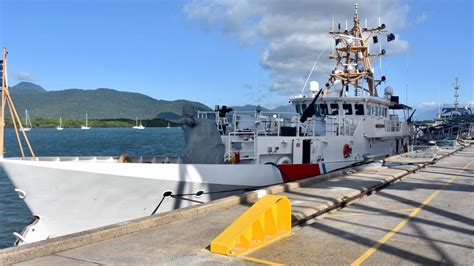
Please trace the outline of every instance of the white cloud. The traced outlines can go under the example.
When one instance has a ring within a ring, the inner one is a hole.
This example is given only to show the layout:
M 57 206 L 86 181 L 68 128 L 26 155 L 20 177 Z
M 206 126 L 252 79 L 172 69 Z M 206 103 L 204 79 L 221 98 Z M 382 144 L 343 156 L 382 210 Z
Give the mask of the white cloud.
M 433 107 L 438 106 L 438 102 L 432 101 L 428 101 L 426 102 L 422 102 L 420 105 L 420 107 Z
M 34 76 L 33 74 L 29 72 L 18 71 L 13 73 L 15 79 L 19 81 L 35 81 Z
M 249 84 L 244 84 L 242 87 L 244 91 L 252 91 L 253 90 L 253 86 Z
M 184 6 L 183 10 L 190 21 L 198 22 L 207 30 L 216 29 L 227 35 L 236 36 L 241 45 L 252 45 L 258 41 L 263 43 L 265 47 L 260 60 L 261 65 L 267 70 L 272 81 L 269 89 L 284 95 L 295 94 L 299 92 L 318 54 L 327 47 L 331 47 L 334 41 L 327 32 L 332 25 L 333 18 L 344 27 L 346 19 L 350 27 L 354 11 L 354 2 L 341 0 L 324 0 L 320 1 L 308 0 L 291 1 L 282 0 L 194 0 Z M 409 7 L 398 0 L 359 0 L 359 14 L 363 25 L 368 17 L 368 27 L 377 25 L 379 13 L 379 1 L 382 15 L 382 22 L 386 24 L 389 30 L 393 32 L 407 26 L 407 19 Z M 327 51 L 322 57 L 312 77 L 324 84 L 327 80 L 329 71 L 334 67 L 334 62 L 329 60 Z M 409 43 L 398 36 L 396 40 L 385 47 L 388 55 L 408 51 Z
M 434 13 L 432 12 L 423 11 L 418 17 L 416 17 L 412 23 L 414 25 L 420 24 L 424 22 L 429 19 L 429 18 L 433 16 Z

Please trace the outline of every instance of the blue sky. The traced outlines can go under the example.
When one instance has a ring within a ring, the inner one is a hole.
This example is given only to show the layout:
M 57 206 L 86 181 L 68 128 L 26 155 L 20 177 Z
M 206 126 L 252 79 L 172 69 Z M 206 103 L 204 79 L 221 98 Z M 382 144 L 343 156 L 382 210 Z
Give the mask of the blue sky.
M 144 1 L 80 0 L 48 1 L 0 0 L 1 18 L 0 44 L 9 49 L 9 66 L 10 86 L 21 80 L 30 80 L 49 90 L 73 88 L 92 89 L 103 87 L 143 93 L 158 99 L 170 100 L 183 98 L 202 102 L 212 107 L 216 104 L 238 105 L 247 103 L 256 104 L 259 97 L 262 105 L 273 107 L 285 104 L 288 97 L 299 92 L 302 78 L 306 76 L 316 55 L 303 52 L 301 63 L 291 69 L 280 67 L 282 63 L 290 63 L 294 55 L 287 51 L 305 51 L 294 42 L 283 41 L 286 33 L 281 24 L 266 23 L 275 13 L 282 12 L 291 17 L 291 11 L 300 18 L 306 5 L 293 0 L 293 6 L 285 7 L 285 0 L 277 5 L 272 3 L 241 1 Z M 398 51 L 383 60 L 383 73 L 388 77 L 388 84 L 405 100 L 405 86 L 408 85 L 408 103 L 413 105 L 434 106 L 438 101 L 451 102 L 453 77 L 459 76 L 461 84 L 461 100 L 473 102 L 473 4 L 469 1 L 413 0 L 399 1 L 382 1 L 382 18 L 386 13 L 387 21 L 394 21 L 394 31 L 402 41 Z M 314 1 L 310 7 L 329 13 L 338 14 L 336 19 L 343 19 L 337 7 L 344 6 L 348 11 L 344 19 L 350 20 L 352 16 L 353 1 L 338 1 L 336 6 L 329 1 Z M 297 25 L 288 24 L 293 34 L 301 29 L 301 36 L 314 36 L 304 30 L 321 16 L 309 16 Z M 321 72 L 314 77 L 325 84 L 326 73 Z M 364 4 L 374 6 L 378 1 L 367 0 Z M 437 90 L 443 91 L 440 98 Z M 373 14 L 370 8 L 366 13 Z

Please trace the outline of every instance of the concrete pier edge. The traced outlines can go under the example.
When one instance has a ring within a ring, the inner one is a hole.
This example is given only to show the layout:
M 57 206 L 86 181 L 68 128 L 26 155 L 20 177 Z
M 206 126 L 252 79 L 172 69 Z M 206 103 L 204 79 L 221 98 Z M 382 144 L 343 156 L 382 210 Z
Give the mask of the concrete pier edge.
M 191 218 L 230 207 L 242 203 L 251 203 L 257 200 L 258 192 L 250 192 L 239 196 L 232 196 L 199 205 L 176 210 L 171 212 L 141 218 L 94 229 L 25 245 L 21 246 L 8 248 L 0 250 L 0 264 L 10 264 L 28 260 L 87 245 L 111 239 L 147 229 L 156 227 L 177 221 L 181 219 Z M 343 175 L 346 170 L 339 170 L 330 173 L 294 182 L 269 187 L 265 189 L 268 194 L 276 194 L 289 191 L 312 184 L 325 181 Z M 347 202 L 351 199 L 356 198 L 370 190 L 373 187 L 368 187 L 354 193 L 350 193 L 336 201 L 328 201 L 320 205 L 320 207 L 309 212 L 293 216 L 293 225 L 299 224 L 315 217 L 319 214 L 331 209 L 342 202 Z M 403 168 L 401 172 L 387 177 L 378 185 L 382 185 L 395 182 L 405 176 L 429 165 L 431 163 L 421 163 L 408 166 Z M 441 155 L 437 160 L 447 157 L 464 148 L 460 147 Z M 364 166 L 353 167 L 359 172 Z

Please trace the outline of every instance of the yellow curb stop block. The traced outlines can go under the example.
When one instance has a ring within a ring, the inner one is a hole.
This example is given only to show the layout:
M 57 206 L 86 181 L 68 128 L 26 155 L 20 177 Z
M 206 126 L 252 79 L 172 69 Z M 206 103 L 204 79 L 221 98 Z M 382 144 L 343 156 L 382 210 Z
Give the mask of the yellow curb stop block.
M 244 255 L 291 234 L 291 204 L 289 200 L 286 196 L 268 195 L 259 200 L 246 211 L 229 226 L 218 236 L 211 242 L 210 249 L 211 252 L 225 255 L 234 256 Z

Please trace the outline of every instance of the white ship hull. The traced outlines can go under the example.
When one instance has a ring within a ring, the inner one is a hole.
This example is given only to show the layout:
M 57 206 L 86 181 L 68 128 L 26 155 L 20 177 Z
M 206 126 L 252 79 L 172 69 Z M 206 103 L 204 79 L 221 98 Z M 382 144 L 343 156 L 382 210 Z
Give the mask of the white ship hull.
M 180 164 L 178 159 L 159 158 L 135 159 L 134 163 L 119 163 L 115 157 L 84 157 L 38 158 L 34 160 L 15 158 L 2 159 L 2 166 L 15 187 L 18 194 L 25 202 L 37 220 L 17 236 L 22 240 L 19 244 L 28 243 L 86 230 L 133 219 L 152 215 L 166 192 L 170 192 L 173 196 L 165 198 L 155 213 L 160 213 L 207 202 L 231 195 L 240 194 L 249 189 L 302 179 L 349 166 L 363 161 L 362 154 L 369 153 L 376 157 L 384 157 L 394 153 L 393 140 L 380 141 L 371 143 L 363 139 L 354 143 L 354 137 L 341 137 L 334 138 L 321 137 L 312 139 L 315 142 L 328 143 L 325 161 L 300 164 L 279 165 L 283 172 L 273 165 L 261 163 L 257 164 Z M 354 150 L 350 157 L 344 158 L 341 148 L 345 143 L 352 143 Z M 286 156 L 278 155 L 267 157 L 269 163 Z M 265 137 L 261 137 L 260 143 L 265 144 Z M 276 137 L 268 137 L 270 141 Z M 293 141 L 289 137 L 286 141 Z
M 337 62 L 323 90 L 315 80 L 310 82 L 310 95 L 304 95 L 307 79 L 300 95 L 289 98 L 297 113 L 285 113 L 263 112 L 261 107 L 257 106 L 255 112 L 232 112 L 232 108 L 216 106 L 215 112 L 198 112 L 196 119 L 194 110 L 188 106 L 183 106 L 183 118 L 176 123 L 183 126 L 187 146 L 183 159 L 190 164 L 182 164 L 179 159 L 161 159 L 153 158 L 134 160 L 122 155 L 121 160 L 111 158 L 38 158 L 34 160 L 26 158 L 14 158 L 2 159 L 2 165 L 17 191 L 37 219 L 17 236 L 23 244 L 111 224 L 197 204 L 234 194 L 242 193 L 246 189 L 299 180 L 349 166 L 407 151 L 412 131 L 410 107 L 399 103 L 399 97 L 394 95 L 392 87 L 386 87 L 381 98 L 378 91 L 385 78 L 376 79 L 373 68 L 370 63 L 368 41 L 373 34 L 385 33 L 385 26 L 369 29 L 360 27 L 358 14 L 356 10 L 353 30 L 343 32 L 333 29 L 329 31 L 336 41 L 336 54 L 331 55 Z M 387 41 L 395 40 L 395 35 L 390 33 L 387 37 Z M 90 129 L 86 112 L 86 124 L 81 129 Z M 402 111 L 403 117 L 396 113 Z
M 35 231 L 31 228 L 22 234 L 26 243 L 77 232 L 128 220 L 151 215 L 161 200 L 165 192 L 171 191 L 173 195 L 215 192 L 220 193 L 167 197 L 156 212 L 159 213 L 206 202 L 219 198 L 242 192 L 242 191 L 221 192 L 236 189 L 274 184 L 283 182 L 278 169 L 270 165 L 196 165 L 176 164 L 116 163 L 111 159 L 97 159 L 65 162 L 61 161 L 36 161 L 15 159 L 3 159 L 2 166 L 14 185 L 19 196 L 23 198 L 33 215 L 40 218 Z

